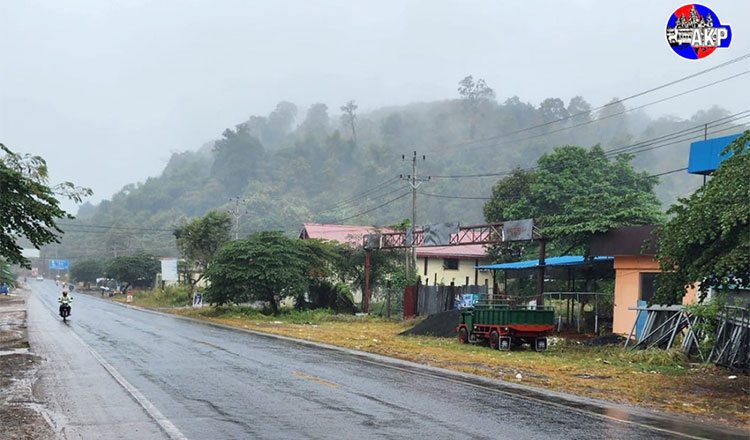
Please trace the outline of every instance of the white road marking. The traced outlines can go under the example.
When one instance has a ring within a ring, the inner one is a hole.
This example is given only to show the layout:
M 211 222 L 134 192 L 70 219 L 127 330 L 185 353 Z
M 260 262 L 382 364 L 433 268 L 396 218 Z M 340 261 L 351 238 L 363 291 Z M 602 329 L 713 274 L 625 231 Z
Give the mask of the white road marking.
M 170 421 L 135 387 L 131 384 L 107 361 L 92 347 L 87 343 L 76 333 L 71 329 L 70 333 L 80 342 L 105 369 L 141 406 L 159 425 L 172 440 L 189 440 L 186 436 Z M 48 310 L 52 311 L 43 300 L 42 302 Z

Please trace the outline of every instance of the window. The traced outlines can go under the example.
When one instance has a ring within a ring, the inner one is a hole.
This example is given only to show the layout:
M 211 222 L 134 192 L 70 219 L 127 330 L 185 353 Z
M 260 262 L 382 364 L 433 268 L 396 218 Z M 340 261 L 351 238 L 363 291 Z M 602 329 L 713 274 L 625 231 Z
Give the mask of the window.
M 459 264 L 459 260 L 454 258 L 447 258 L 443 260 L 443 266 L 444 270 L 458 270 Z
M 640 300 L 649 302 L 653 295 L 655 288 L 655 281 L 658 273 L 640 273 Z

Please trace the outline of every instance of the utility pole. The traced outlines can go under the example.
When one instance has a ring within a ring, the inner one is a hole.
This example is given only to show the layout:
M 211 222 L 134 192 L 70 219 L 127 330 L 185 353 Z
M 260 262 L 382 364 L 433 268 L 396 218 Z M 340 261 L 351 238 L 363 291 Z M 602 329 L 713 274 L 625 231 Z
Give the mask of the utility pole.
M 235 222 L 234 231 L 234 240 L 238 240 L 239 236 L 239 221 L 242 216 L 248 212 L 247 210 L 243 211 L 240 210 L 240 203 L 247 200 L 239 197 L 235 197 L 229 200 L 234 202 L 234 207 L 230 212 L 234 218 Z
M 417 223 L 417 189 L 422 183 L 430 180 L 430 177 L 419 177 L 417 174 L 417 152 L 413 151 L 412 162 L 412 174 L 405 177 L 402 175 L 400 176 L 402 180 L 406 180 L 409 184 L 412 190 L 412 216 L 411 220 L 412 234 L 412 242 L 410 243 L 411 261 L 413 267 L 414 273 L 417 273 L 417 262 L 414 239 Z M 406 269 L 407 275 L 410 274 L 409 264 L 408 263 Z M 406 160 L 406 156 L 402 154 L 402 160 Z M 422 154 L 421 159 L 425 160 L 426 156 Z

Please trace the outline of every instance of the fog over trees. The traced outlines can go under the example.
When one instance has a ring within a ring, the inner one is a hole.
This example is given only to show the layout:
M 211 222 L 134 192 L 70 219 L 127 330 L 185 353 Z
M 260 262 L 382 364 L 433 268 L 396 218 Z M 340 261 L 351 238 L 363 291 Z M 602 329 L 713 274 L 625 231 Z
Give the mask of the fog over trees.
M 159 176 L 125 186 L 109 200 L 81 206 L 73 226 L 67 228 L 61 247 L 71 259 L 100 255 L 131 254 L 144 251 L 159 255 L 177 255 L 171 228 L 213 210 L 238 209 L 240 237 L 259 230 L 281 230 L 290 235 L 299 230 L 302 222 L 386 225 L 397 223 L 410 216 L 411 198 L 403 196 L 409 187 L 397 177 L 411 173 L 410 166 L 400 156 L 414 151 L 427 156 L 419 165 L 418 174 L 432 178 L 419 189 L 418 208 L 420 223 L 459 221 L 465 224 L 484 222 L 483 207 L 496 181 L 514 169 L 534 167 L 539 157 L 559 146 L 599 147 L 606 152 L 728 117 L 729 112 L 715 105 L 700 111 L 687 120 L 670 117 L 652 119 L 640 110 L 631 111 L 616 97 L 607 105 L 595 110 L 585 97 L 577 96 L 567 102 L 552 96 L 536 106 L 515 95 L 500 101 L 496 98 L 510 92 L 508 85 L 493 85 L 469 75 L 457 81 L 456 95 L 444 100 L 365 110 L 355 99 L 337 103 L 318 102 L 301 111 L 294 103 L 282 101 L 266 115 L 251 115 L 245 120 L 230 124 L 216 139 L 197 148 L 174 153 Z M 671 143 L 662 143 L 636 150 L 631 162 L 636 170 L 657 174 L 686 166 L 689 139 L 681 138 Z M 701 183 L 701 178 L 683 172 L 664 175 L 654 189 L 664 208 Z M 710 133 L 730 133 L 732 124 L 709 126 Z

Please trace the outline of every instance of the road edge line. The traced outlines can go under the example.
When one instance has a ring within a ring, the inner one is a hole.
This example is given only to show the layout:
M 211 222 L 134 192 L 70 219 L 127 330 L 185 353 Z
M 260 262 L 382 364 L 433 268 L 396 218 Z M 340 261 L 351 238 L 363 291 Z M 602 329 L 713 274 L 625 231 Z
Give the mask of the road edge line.
M 82 339 L 73 329 L 69 327 L 70 331 L 74 338 L 80 342 L 108 373 L 115 379 L 147 413 L 172 440 L 189 440 L 186 436 L 170 421 L 134 386 L 124 378 L 121 373 L 105 359 L 91 346 Z M 54 317 L 58 317 L 47 305 L 44 301 L 39 300 L 43 307 L 52 313 Z
M 582 396 L 534 387 L 529 385 L 508 382 L 451 370 L 369 352 L 271 333 L 267 333 L 247 328 L 232 326 L 211 321 L 170 313 L 88 295 L 93 298 L 135 310 L 150 313 L 237 332 L 243 332 L 262 337 L 277 339 L 301 345 L 335 351 L 351 355 L 365 362 L 385 367 L 436 378 L 496 392 L 517 398 L 530 400 L 544 404 L 558 407 L 595 417 L 694 440 L 706 440 L 711 438 L 663 428 L 632 420 L 627 420 L 627 416 L 656 420 L 659 416 L 665 416 L 674 422 L 687 423 L 700 427 L 705 424 L 688 421 L 678 415 L 674 416 L 668 413 L 657 413 L 648 409 L 628 408 L 621 404 L 604 402 Z M 545 393 L 570 403 L 570 405 L 500 389 L 500 387 L 538 394 Z M 733 428 L 710 425 L 711 429 L 724 431 L 722 434 L 744 439 L 746 434 Z M 576 404 L 600 408 L 604 411 L 610 410 L 622 412 L 625 417 L 618 417 L 577 407 Z

